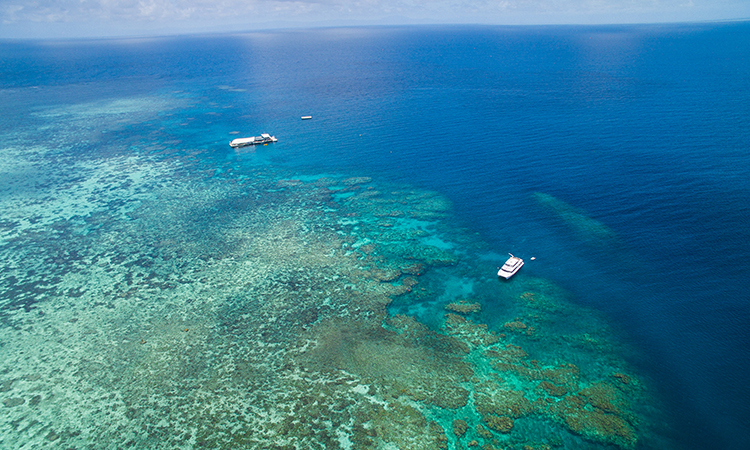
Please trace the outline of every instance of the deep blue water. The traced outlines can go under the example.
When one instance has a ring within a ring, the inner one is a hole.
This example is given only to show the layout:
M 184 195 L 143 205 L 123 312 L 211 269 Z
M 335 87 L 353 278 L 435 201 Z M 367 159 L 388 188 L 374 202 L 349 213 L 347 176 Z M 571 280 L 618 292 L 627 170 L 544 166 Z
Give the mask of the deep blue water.
M 10 134 L 19 121 L 31 121 L 29 113 L 51 105 L 159 93 L 186 99 L 187 105 L 175 118 L 115 132 L 122 139 L 161 126 L 169 137 L 209 151 L 207 161 L 240 158 L 225 145 L 231 130 L 275 133 L 280 142 L 244 163 L 284 166 L 305 173 L 351 173 L 411 184 L 438 191 L 454 202 L 457 218 L 488 243 L 488 251 L 537 257 L 522 273 L 547 278 L 572 291 L 577 303 L 601 311 L 639 352 L 632 362 L 651 378 L 665 401 L 682 448 L 750 448 L 750 294 L 750 23 L 645 26 L 555 27 L 439 27 L 342 29 L 253 33 L 244 35 L 56 42 L 0 42 L 0 130 Z M 538 203 L 537 191 L 555 197 L 571 215 Z M 197 120 L 179 128 L 173 123 L 219 111 L 217 120 Z M 615 236 L 602 237 L 582 217 L 597 221 Z M 496 269 L 494 261 L 486 268 L 490 277 Z M 298 120 L 309 113 L 312 121 Z

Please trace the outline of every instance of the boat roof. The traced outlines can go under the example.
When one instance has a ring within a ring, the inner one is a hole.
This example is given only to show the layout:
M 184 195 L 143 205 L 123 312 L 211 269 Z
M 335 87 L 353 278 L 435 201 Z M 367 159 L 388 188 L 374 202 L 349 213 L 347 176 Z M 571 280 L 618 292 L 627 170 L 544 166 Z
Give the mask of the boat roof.
M 232 142 L 240 143 L 245 142 L 251 142 L 255 140 L 255 137 L 250 137 L 248 138 L 242 138 L 234 139 Z

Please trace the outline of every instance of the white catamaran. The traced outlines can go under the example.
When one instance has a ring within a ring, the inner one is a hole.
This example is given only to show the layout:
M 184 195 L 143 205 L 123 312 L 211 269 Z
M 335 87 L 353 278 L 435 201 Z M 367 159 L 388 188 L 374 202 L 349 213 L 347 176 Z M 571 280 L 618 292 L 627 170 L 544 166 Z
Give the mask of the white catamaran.
M 515 256 L 509 253 L 510 257 L 498 271 L 498 276 L 503 278 L 508 279 L 514 275 L 524 264 L 523 259 Z

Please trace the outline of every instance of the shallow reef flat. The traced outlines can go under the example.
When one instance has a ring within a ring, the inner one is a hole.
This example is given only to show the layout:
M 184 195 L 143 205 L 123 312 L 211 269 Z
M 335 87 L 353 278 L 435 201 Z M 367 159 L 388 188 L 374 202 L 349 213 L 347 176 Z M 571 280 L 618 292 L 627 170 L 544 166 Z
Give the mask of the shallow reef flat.
M 217 170 L 197 158 L 109 149 L 108 154 L 71 157 L 56 149 L 40 148 L 32 162 L 29 150 L 17 150 L 2 169 L 16 173 L 25 166 L 47 181 L 36 185 L 18 174 L 13 188 L 3 182 L 0 296 L 0 444 L 3 448 L 348 449 L 539 449 L 670 448 L 649 383 L 625 361 L 626 351 L 602 319 L 573 303 L 565 291 L 545 280 L 522 275 L 502 284 L 476 260 L 483 244 L 451 216 L 451 203 L 437 193 L 388 184 L 365 177 L 300 175 L 270 168 L 244 167 L 228 160 Z

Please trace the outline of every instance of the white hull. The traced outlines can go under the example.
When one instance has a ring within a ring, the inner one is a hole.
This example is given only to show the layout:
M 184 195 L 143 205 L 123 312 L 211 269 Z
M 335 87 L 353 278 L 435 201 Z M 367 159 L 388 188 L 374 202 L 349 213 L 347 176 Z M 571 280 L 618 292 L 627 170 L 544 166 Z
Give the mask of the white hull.
M 503 278 L 508 279 L 517 273 L 518 271 L 524 264 L 523 260 L 510 254 L 510 257 L 505 263 L 498 271 L 498 276 Z

